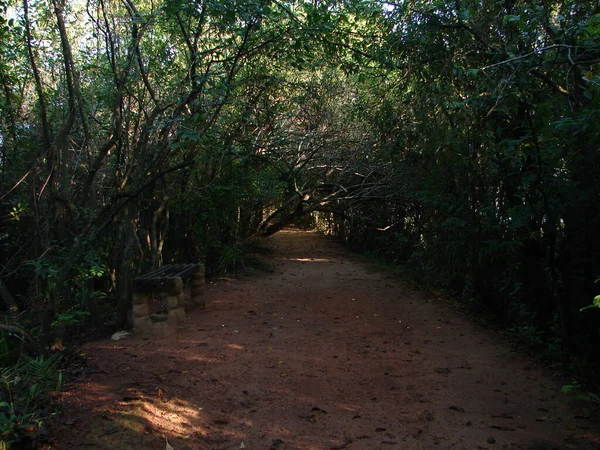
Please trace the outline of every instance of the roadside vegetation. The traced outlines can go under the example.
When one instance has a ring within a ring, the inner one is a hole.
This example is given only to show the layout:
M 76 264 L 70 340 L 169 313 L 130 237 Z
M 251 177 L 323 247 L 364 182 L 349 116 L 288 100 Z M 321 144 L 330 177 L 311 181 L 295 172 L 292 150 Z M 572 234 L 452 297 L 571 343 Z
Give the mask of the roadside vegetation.
M 0 0 L 0 363 L 2 367 L 1 438 L 9 445 L 39 430 L 42 416 L 38 401 L 61 384 L 53 367 L 73 333 L 104 332 L 126 327 L 130 280 L 138 274 L 171 262 L 203 262 L 213 274 L 249 265 L 248 239 L 265 236 L 300 221 L 335 235 L 357 250 L 404 268 L 407 276 L 453 294 L 473 310 L 486 313 L 551 359 L 587 376 L 597 375 L 600 364 L 598 291 L 600 232 L 600 9 L 592 1 L 323 1 L 221 0 L 181 1 L 51 0 L 47 2 Z M 23 391 L 23 379 L 35 380 L 33 391 Z

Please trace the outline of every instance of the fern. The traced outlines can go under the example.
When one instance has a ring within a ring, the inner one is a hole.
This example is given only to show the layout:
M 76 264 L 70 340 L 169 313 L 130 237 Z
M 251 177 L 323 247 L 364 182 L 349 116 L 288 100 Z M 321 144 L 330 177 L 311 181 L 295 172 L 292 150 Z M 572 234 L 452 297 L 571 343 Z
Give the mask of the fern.
M 60 360 L 60 354 L 56 353 L 47 358 L 40 356 L 34 358 L 24 355 L 23 356 L 20 364 L 23 375 L 33 382 L 43 385 L 49 391 L 59 388 L 54 384 Z
M 40 427 L 43 419 L 41 409 L 45 402 L 49 392 L 60 389 L 62 384 L 62 374 L 59 370 L 60 354 L 55 354 L 47 358 L 40 356 L 33 358 L 23 354 L 18 364 L 0 369 L 1 382 L 0 387 L 0 396 L 7 401 L 0 402 L 0 443 L 4 442 L 8 444 L 17 443 L 36 434 Z

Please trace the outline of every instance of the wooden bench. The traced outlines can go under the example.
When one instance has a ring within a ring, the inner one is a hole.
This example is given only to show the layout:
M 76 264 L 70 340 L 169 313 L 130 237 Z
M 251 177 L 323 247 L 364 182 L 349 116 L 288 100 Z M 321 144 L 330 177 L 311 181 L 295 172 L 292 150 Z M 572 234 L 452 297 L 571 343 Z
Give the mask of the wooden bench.
M 205 308 L 205 268 L 203 264 L 171 264 L 163 267 L 136 278 L 132 281 L 133 327 L 135 334 L 146 335 L 153 333 L 169 334 L 182 325 L 186 319 L 185 309 L 186 303 L 183 288 L 184 280 L 191 279 L 190 303 L 201 308 Z M 151 295 L 160 294 L 167 313 L 151 313 L 150 303 Z

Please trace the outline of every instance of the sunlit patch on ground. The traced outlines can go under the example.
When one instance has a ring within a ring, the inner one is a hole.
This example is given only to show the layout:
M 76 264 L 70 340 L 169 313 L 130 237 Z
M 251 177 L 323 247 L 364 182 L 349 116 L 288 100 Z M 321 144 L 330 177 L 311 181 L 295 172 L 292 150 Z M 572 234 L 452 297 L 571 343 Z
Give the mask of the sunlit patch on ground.
M 294 261 L 307 262 L 330 262 L 331 260 L 332 259 L 318 258 L 292 258 L 290 259 Z
M 237 344 L 228 344 L 227 347 L 236 350 L 244 350 L 244 346 Z

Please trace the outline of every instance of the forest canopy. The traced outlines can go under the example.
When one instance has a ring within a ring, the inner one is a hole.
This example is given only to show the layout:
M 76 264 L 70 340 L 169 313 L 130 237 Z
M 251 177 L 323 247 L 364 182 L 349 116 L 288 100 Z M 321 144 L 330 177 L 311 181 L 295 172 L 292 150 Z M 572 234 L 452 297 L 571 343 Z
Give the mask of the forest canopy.
M 0 296 L 2 359 L 15 357 L 6 345 L 42 338 L 40 352 L 50 345 L 49 336 L 92 324 L 101 329 L 125 326 L 130 301 L 129 282 L 135 275 L 170 262 L 204 262 L 213 274 L 245 263 L 249 237 L 268 235 L 294 222 L 333 233 L 356 249 L 399 266 L 407 276 L 450 293 L 474 309 L 492 316 L 547 356 L 592 371 L 598 367 L 599 309 L 585 309 L 599 293 L 600 187 L 600 9 L 591 1 L 457 1 L 97 0 L 0 0 Z

